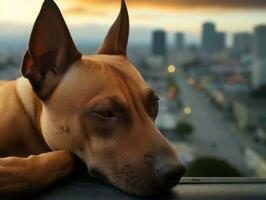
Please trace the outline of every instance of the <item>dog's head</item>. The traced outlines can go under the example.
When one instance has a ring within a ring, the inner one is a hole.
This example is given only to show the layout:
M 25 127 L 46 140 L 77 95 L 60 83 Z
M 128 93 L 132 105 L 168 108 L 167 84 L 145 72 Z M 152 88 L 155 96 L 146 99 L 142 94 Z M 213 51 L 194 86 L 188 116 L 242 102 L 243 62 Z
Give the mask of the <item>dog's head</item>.
M 85 163 L 91 175 L 103 178 L 118 188 L 129 193 L 137 195 L 152 195 L 168 189 L 176 185 L 179 181 L 184 172 L 184 167 L 179 163 L 175 150 L 162 135 L 156 127 L 154 122 L 158 112 L 158 96 L 148 87 L 139 73 L 126 57 L 126 48 L 128 39 L 129 25 L 127 9 L 124 0 L 122 4 L 120 14 L 108 33 L 106 38 L 96 55 L 88 56 L 82 56 L 77 49 L 72 39 L 62 16 L 58 8 L 52 0 L 45 0 L 44 4 L 34 26 L 31 36 L 29 46 L 22 63 L 22 73 L 30 82 L 36 94 L 43 106 L 41 117 L 41 127 L 45 140 L 52 150 L 67 150 L 74 153 Z

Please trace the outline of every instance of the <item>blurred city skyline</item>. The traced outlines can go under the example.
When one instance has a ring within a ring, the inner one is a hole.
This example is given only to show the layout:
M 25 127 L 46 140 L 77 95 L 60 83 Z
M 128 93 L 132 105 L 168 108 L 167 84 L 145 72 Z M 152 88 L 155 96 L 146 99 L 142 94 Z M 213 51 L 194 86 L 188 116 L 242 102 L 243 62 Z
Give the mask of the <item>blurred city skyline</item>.
M 137 43 L 150 42 L 151 36 L 151 32 L 155 29 L 163 29 L 170 33 L 170 43 L 174 42 L 173 33 L 180 31 L 186 33 L 186 38 L 188 43 L 200 43 L 202 24 L 208 21 L 212 21 L 217 25 L 217 29 L 228 34 L 226 45 L 231 45 L 233 32 L 253 32 L 255 26 L 259 24 L 266 24 L 266 1 L 260 0 L 251 1 L 241 0 L 224 1 L 220 0 L 165 0 L 167 1 L 153 0 L 149 1 L 127 0 L 129 10 L 131 25 L 131 43 Z M 119 9 L 120 0 L 113 0 L 109 1 L 99 0 L 55 0 L 62 12 L 75 40 L 101 41 L 107 31 L 117 16 Z M 27 39 L 41 6 L 43 0 L 27 0 L 27 4 L 21 0 L 10 0 L 8 1 L 0 0 L 0 25 L 1 27 L 0 38 L 5 39 Z

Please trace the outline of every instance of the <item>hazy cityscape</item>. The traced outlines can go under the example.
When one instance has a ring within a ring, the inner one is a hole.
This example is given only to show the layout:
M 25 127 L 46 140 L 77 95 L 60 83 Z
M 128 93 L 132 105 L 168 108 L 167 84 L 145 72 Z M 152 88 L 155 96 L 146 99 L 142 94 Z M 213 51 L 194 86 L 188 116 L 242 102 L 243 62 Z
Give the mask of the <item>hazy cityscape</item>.
M 215 23 L 207 22 L 202 25 L 201 42 L 200 46 L 195 45 L 187 46 L 186 41 L 186 34 L 180 32 L 176 33 L 176 39 L 175 48 L 167 50 L 166 40 L 167 34 L 162 30 L 153 31 L 152 54 L 146 57 L 143 73 L 146 78 L 160 95 L 162 99 L 162 103 L 159 117 L 157 121 L 159 127 L 167 133 L 175 129 L 177 122 L 184 121 L 191 124 L 195 129 L 194 134 L 185 139 L 173 139 L 185 162 L 190 162 L 198 156 L 212 156 L 223 159 L 238 169 L 246 176 L 266 176 L 266 86 L 266 25 L 257 25 L 252 33 L 244 32 L 235 33 L 233 37 L 233 44 L 230 48 L 226 44 L 226 32 L 217 32 Z M 170 85 L 163 87 L 163 83 L 159 84 L 159 80 L 164 81 L 166 79 L 173 79 L 178 89 L 172 89 Z M 176 109 L 171 105 L 175 101 Z
M 190 165 L 195 160 L 202 157 L 213 157 L 224 161 L 234 167 L 244 176 L 266 176 L 266 25 L 254 25 L 254 32 L 240 32 L 234 33 L 232 45 L 228 46 L 226 42 L 228 33 L 217 31 L 216 24 L 207 22 L 202 25 L 201 40 L 197 43 L 188 43 L 186 32 L 177 32 L 173 43 L 169 45 L 167 32 L 163 30 L 153 30 L 149 45 L 131 43 L 129 47 L 129 58 L 141 72 L 148 84 L 156 91 L 160 98 L 160 106 L 157 124 L 163 133 L 175 146 L 181 159 L 186 165 Z M 20 61 L 26 46 L 19 44 L 14 48 L 0 47 L 0 79 L 10 80 L 20 76 Z M 81 43 L 79 46 L 84 52 L 93 53 L 96 48 L 96 44 Z

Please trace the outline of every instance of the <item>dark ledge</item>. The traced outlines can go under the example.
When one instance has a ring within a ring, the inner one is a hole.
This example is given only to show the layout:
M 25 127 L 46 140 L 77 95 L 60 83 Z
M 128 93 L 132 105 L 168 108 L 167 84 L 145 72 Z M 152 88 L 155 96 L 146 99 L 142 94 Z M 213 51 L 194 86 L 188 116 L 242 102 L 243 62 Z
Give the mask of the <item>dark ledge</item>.
M 77 200 L 89 199 L 90 200 L 127 200 L 150 199 L 155 200 L 159 199 L 168 200 L 189 200 L 193 199 L 198 200 L 206 199 L 209 200 L 213 199 L 244 200 L 266 200 L 266 178 L 183 178 L 180 184 L 172 190 L 166 193 L 156 197 L 142 198 L 137 197 L 126 194 L 110 186 L 105 185 L 87 177 L 79 175 L 80 176 L 74 176 L 68 180 L 39 195 L 35 199 L 42 200 L 59 200 L 61 199 L 68 200 L 72 199 Z

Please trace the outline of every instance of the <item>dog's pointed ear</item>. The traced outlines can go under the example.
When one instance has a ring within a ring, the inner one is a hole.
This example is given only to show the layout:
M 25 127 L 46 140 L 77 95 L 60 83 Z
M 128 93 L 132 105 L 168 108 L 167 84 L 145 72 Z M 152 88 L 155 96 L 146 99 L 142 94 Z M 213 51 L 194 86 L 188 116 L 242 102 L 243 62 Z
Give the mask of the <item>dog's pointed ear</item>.
M 22 61 L 22 73 L 25 78 L 28 78 L 34 90 L 39 98 L 44 99 L 48 97 L 56 87 L 66 71 L 72 63 L 78 60 L 81 56 L 74 43 L 63 17 L 59 9 L 53 0 L 45 0 L 33 28 L 31 35 L 28 49 Z
M 129 32 L 129 19 L 128 12 L 126 4 L 124 0 L 121 0 L 121 9 L 119 14 L 116 20 L 110 29 L 103 43 L 99 49 L 97 50 L 97 54 L 122 55 L 126 56 L 127 47 Z

